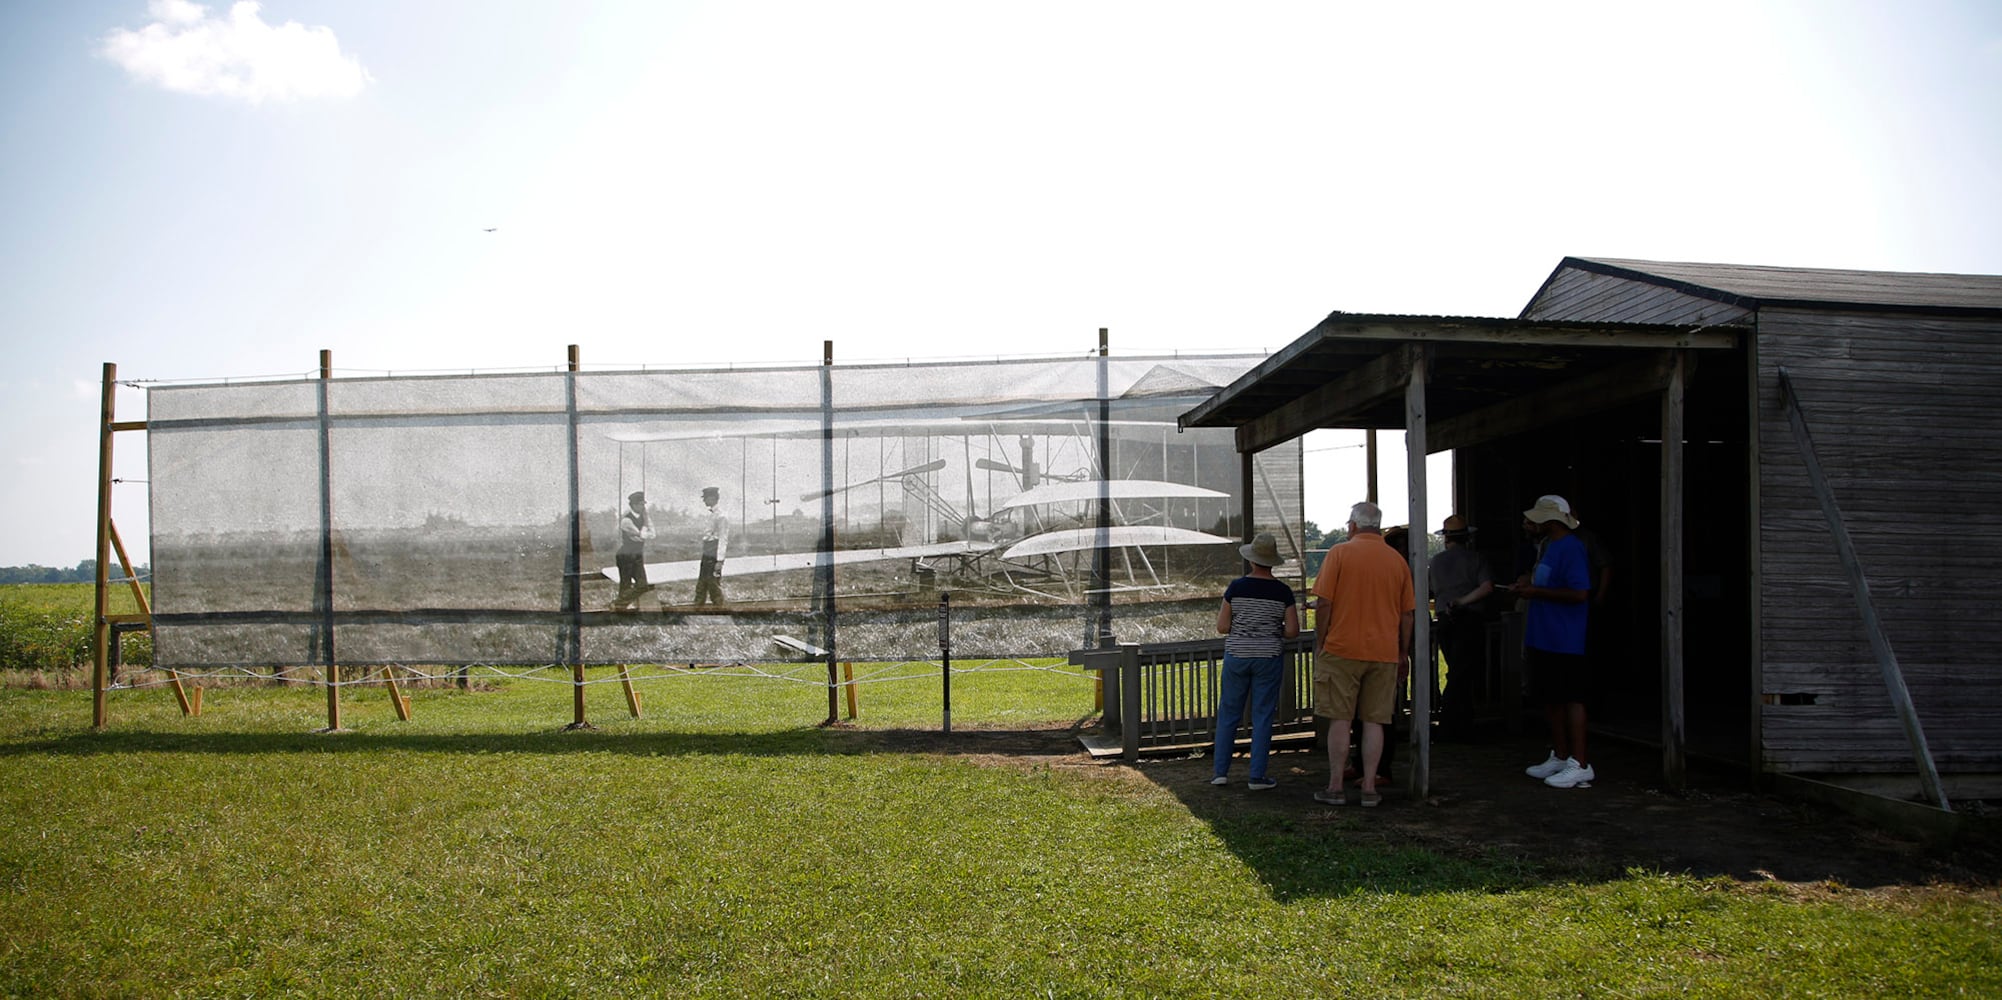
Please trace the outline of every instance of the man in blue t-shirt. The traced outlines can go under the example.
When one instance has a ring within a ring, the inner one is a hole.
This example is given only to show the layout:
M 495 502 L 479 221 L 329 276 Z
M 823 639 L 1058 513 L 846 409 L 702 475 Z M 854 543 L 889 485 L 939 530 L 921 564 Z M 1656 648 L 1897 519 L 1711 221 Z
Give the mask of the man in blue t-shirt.
M 1541 554 L 1531 574 L 1507 589 L 1528 601 L 1524 642 L 1524 662 L 1533 695 L 1544 705 L 1551 735 L 1551 752 L 1545 761 L 1525 769 L 1528 775 L 1556 788 L 1588 788 L 1596 775 L 1587 755 L 1585 698 L 1589 680 L 1586 655 L 1588 600 L 1592 582 L 1588 552 L 1575 530 L 1580 526 L 1563 496 L 1544 495 L 1523 515 L 1542 539 Z
M 1277 783 L 1268 776 L 1267 765 L 1276 709 L 1285 667 L 1284 642 L 1300 633 L 1297 600 L 1290 586 L 1276 579 L 1271 568 L 1282 562 L 1274 536 L 1262 532 L 1239 550 L 1251 571 L 1226 586 L 1217 622 L 1218 633 L 1226 635 L 1213 750 L 1213 785 L 1226 785 L 1239 721 L 1249 696 L 1252 732 L 1248 788 L 1254 791 L 1272 789 Z

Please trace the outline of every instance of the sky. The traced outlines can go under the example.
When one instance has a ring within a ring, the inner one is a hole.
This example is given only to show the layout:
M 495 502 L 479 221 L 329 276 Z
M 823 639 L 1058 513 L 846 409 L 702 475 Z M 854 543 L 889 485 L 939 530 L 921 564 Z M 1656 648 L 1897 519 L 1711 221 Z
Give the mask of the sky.
M 81 0 L 0 5 L 0 565 L 71 566 L 93 554 L 102 365 L 137 383 L 313 375 L 326 348 L 339 375 L 560 368 L 575 343 L 587 368 L 818 362 L 829 339 L 838 362 L 1087 354 L 1107 327 L 1114 355 L 1283 348 L 1331 311 L 1514 316 L 1565 255 L 1909 271 L 2002 274 L 2002 5 L 1990 2 L 1332 3 L 1193 4 L 1171 0 L 544 3 L 356 0 L 218 4 Z M 1361 488 L 1360 434 L 1316 431 L 1307 441 L 1309 518 L 1337 526 Z M 137 560 L 147 561 L 144 435 L 118 434 L 113 516 Z M 1402 446 L 1386 434 L 1383 503 L 1404 504 Z M 145 394 L 120 390 L 119 418 L 144 419 Z

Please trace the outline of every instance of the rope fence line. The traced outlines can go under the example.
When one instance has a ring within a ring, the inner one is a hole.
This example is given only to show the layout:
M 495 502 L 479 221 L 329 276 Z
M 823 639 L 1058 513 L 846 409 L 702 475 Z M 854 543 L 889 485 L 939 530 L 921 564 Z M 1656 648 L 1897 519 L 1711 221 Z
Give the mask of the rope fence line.
M 335 688 L 353 688 L 428 681 L 455 684 L 468 677 L 589 687 L 609 684 L 687 678 L 759 679 L 827 687 L 824 662 L 811 661 L 793 664 L 739 662 L 684 666 L 676 664 L 596 665 L 590 669 L 618 672 L 577 681 L 570 666 L 553 664 L 511 669 L 497 665 L 475 664 L 432 671 L 413 666 L 370 666 L 363 675 L 332 681 Z M 325 688 L 330 683 L 318 667 L 292 667 L 261 671 L 247 667 L 196 670 L 127 666 L 109 690 L 145 690 L 204 680 L 250 681 Z M 874 669 L 845 678 L 836 687 L 857 686 L 904 681 L 938 681 L 941 670 L 940 661 L 910 661 L 873 664 Z M 1064 663 L 1034 664 L 1021 659 L 992 659 L 966 666 L 956 663 L 949 669 L 954 676 L 990 673 L 1045 672 L 1092 680 L 1091 673 Z

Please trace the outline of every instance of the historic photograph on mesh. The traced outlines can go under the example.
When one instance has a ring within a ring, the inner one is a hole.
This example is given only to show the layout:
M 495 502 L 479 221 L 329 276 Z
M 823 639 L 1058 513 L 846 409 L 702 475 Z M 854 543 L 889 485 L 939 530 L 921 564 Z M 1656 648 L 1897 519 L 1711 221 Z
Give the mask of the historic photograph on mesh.
M 848 659 L 925 659 L 937 653 L 936 604 L 949 592 L 961 655 L 1053 656 L 1111 635 L 1131 642 L 1203 637 L 1222 583 L 1239 571 L 1241 464 L 1228 430 L 1178 430 L 1176 418 L 1257 362 L 1257 357 L 1091 359 L 680 372 L 561 373 L 158 388 L 150 394 L 158 656 L 179 664 L 732 662 L 772 658 L 774 635 L 794 635 Z M 1257 456 L 1251 484 L 1255 527 L 1297 541 L 1302 507 L 1298 443 Z

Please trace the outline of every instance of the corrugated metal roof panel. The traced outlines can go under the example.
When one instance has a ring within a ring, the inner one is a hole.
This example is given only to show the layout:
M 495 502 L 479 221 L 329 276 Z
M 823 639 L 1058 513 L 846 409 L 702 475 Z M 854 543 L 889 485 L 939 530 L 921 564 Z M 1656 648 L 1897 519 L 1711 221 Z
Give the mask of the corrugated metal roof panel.
M 1603 258 L 1568 257 L 1559 265 L 1663 284 L 1726 301 L 1738 301 L 1746 305 L 1784 305 L 1886 307 L 1915 310 L 1966 311 L 2002 311 L 2002 275 L 1981 275 L 1820 269 Z

